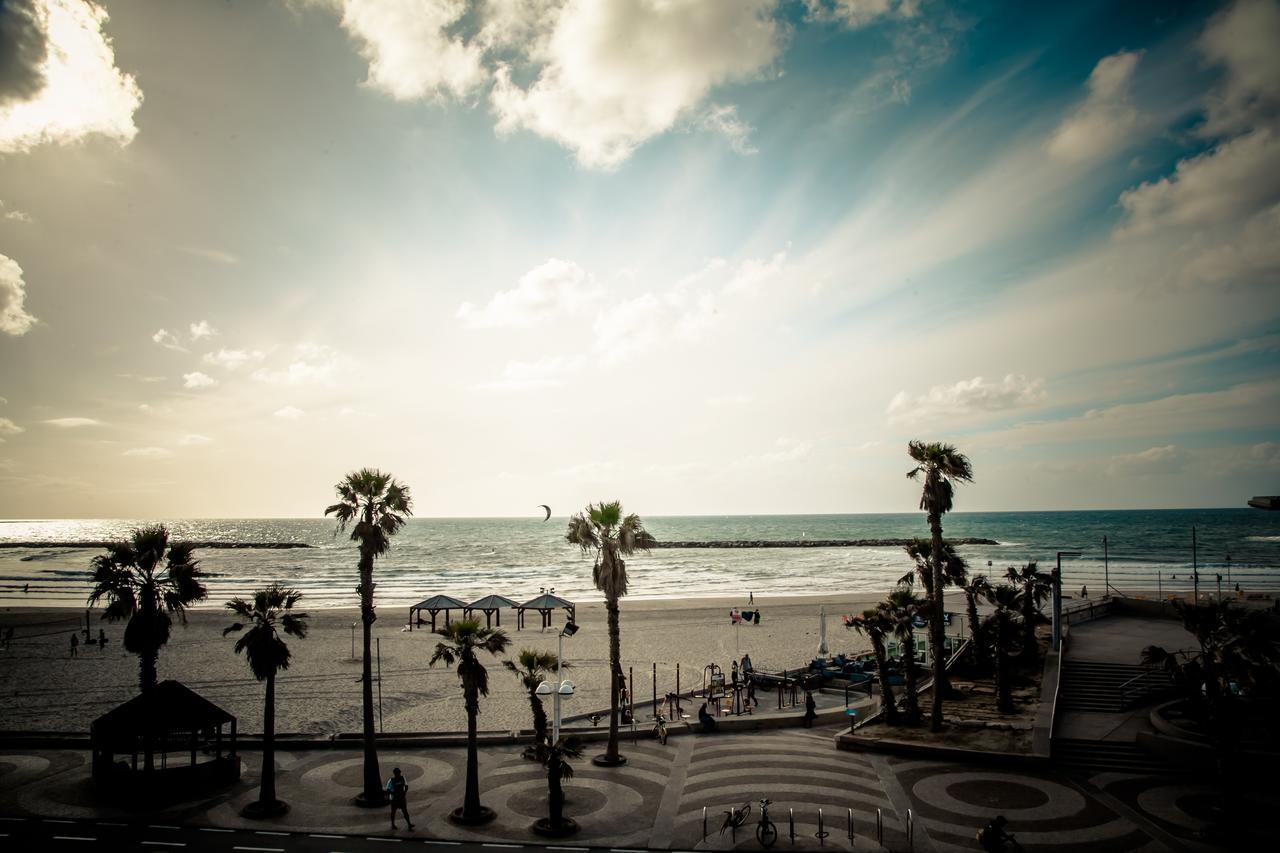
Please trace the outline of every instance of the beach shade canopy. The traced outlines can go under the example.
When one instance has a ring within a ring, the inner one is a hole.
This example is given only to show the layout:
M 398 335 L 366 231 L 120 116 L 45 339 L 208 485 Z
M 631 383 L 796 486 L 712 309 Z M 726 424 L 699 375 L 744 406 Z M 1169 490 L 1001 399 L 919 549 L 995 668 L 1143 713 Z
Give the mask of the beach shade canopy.
M 529 610 L 539 611 L 541 618 L 541 627 L 545 628 L 551 625 L 551 613 L 556 609 L 565 609 L 567 613 L 567 621 L 574 622 L 576 609 L 574 603 L 551 593 L 543 593 L 538 596 L 524 603 L 517 606 L 518 622 L 518 628 L 523 627 L 525 612 Z
M 464 615 L 469 617 L 473 611 L 479 611 L 485 614 L 487 627 L 491 624 L 491 618 L 496 616 L 497 626 L 501 625 L 500 609 L 517 608 L 518 604 L 514 600 L 498 594 L 491 594 L 468 604 L 464 611 Z
M 197 767 L 197 754 L 202 741 L 212 737 L 215 750 L 215 761 L 202 764 L 216 764 L 200 774 L 215 782 L 238 778 L 239 764 L 235 754 L 236 717 L 178 682 L 166 680 L 96 719 L 91 726 L 94 778 L 100 783 L 119 781 L 121 772 L 130 773 L 137 770 L 138 754 L 159 753 L 159 767 L 152 765 L 152 773 L 181 771 L 186 779 L 191 772 L 188 767 L 169 768 L 166 755 L 174 751 L 189 753 L 191 769 Z M 226 767 L 222 754 L 222 727 L 228 723 L 230 727 L 230 744 Z M 122 767 L 113 760 L 116 755 L 132 755 L 132 764 Z
M 450 610 L 456 610 L 464 611 L 469 608 L 466 603 L 449 595 L 437 594 L 422 601 L 410 608 L 410 630 L 416 625 L 421 626 L 423 623 L 421 613 L 425 612 L 429 614 L 432 632 L 436 631 L 436 615 L 441 611 L 445 612 L 446 626 L 450 621 Z

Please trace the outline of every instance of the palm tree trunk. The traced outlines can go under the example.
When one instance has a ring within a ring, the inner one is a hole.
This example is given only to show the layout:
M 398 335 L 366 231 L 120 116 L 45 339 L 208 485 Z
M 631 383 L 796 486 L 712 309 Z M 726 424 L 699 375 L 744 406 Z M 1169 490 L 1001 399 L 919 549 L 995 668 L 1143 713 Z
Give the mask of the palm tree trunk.
M 373 556 L 362 551 L 360 561 L 360 580 L 363 654 L 362 663 L 362 698 L 364 765 L 363 770 L 363 791 L 357 802 L 371 807 L 384 805 L 385 801 L 377 757 L 372 675 L 372 625 L 376 618 L 373 606 Z
M 549 819 L 552 830 L 560 828 L 564 819 L 563 815 L 564 795 L 561 778 L 561 762 L 559 758 L 553 756 L 547 763 L 549 794 Z
M 1007 617 L 1002 615 L 997 622 L 996 654 L 997 658 L 996 674 L 997 678 L 997 702 L 998 710 L 1003 713 L 1012 713 L 1011 685 L 1010 681 L 1009 648 L 1010 640 Z
M 533 721 L 535 744 L 539 744 L 545 742 L 547 735 L 547 717 L 541 701 L 535 692 L 536 688 L 529 691 L 529 695 Z
M 907 692 L 907 715 L 909 720 L 913 722 L 919 720 L 920 712 L 917 692 L 917 685 L 916 664 L 914 654 L 914 635 L 912 630 L 907 629 L 901 637 L 904 647 L 904 662 L 905 688 Z
M 977 597 L 971 590 L 966 589 L 967 619 L 968 617 L 971 639 L 971 652 L 970 659 L 978 661 L 980 666 L 985 659 L 980 640 L 980 625 L 978 620 Z
M 620 636 L 619 607 L 616 597 L 610 597 L 606 603 L 609 638 L 610 664 L 611 677 L 609 738 L 604 758 L 606 764 L 614 765 L 622 763 L 618 748 L 619 705 L 622 674 L 620 660 Z
M 473 819 L 478 817 L 481 811 L 481 806 L 478 785 L 478 747 L 477 738 L 478 692 L 474 685 L 468 683 L 465 687 L 465 699 L 467 718 L 467 758 L 463 814 L 464 818 Z
M 886 672 L 887 662 L 883 639 L 880 635 L 872 635 L 871 640 L 880 678 L 881 696 L 881 705 L 885 718 L 886 723 L 890 725 L 897 725 L 899 721 L 895 697 Z
M 274 754 L 274 673 L 267 676 L 264 705 L 264 722 L 261 783 L 259 801 L 263 807 L 270 808 L 276 801 Z
M 144 693 L 155 687 L 158 679 L 157 675 L 158 649 L 154 648 L 149 648 L 139 654 L 139 663 L 140 671 L 139 678 L 140 692 Z
M 945 666 L 944 638 L 943 555 L 943 542 L 940 515 L 931 512 L 929 519 L 932 536 L 932 569 L 930 641 L 934 680 L 932 693 L 930 729 L 934 732 L 941 732 L 943 725 L 943 697 L 950 689 Z

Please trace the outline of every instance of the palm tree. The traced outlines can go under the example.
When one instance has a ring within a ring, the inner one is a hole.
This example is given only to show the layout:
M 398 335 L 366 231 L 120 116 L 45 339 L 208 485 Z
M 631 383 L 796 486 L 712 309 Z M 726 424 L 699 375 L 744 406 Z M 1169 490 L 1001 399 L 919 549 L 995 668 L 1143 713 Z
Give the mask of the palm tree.
M 569 520 L 566 541 L 580 547 L 583 553 L 594 553 L 593 580 L 595 585 L 605 596 L 609 632 L 611 681 L 609 738 L 606 753 L 593 758 L 593 763 L 602 766 L 618 766 L 626 762 L 618 751 L 618 735 L 620 692 L 623 678 L 620 657 L 619 598 L 627 594 L 627 575 L 623 557 L 630 556 L 637 550 L 648 551 L 657 541 L 644 528 L 640 516 L 633 514 L 623 516 L 620 501 L 589 505 L 584 511 L 573 515 Z
M 496 656 L 504 652 L 511 641 L 502 629 L 483 627 L 478 619 L 459 619 L 436 632 L 445 639 L 438 643 L 429 662 L 430 667 L 443 660 L 447 666 L 457 662 L 457 672 L 463 691 L 468 720 L 467 739 L 467 771 L 463 806 L 453 811 L 449 818 L 455 822 L 466 825 L 484 824 L 494 819 L 496 813 L 480 804 L 478 776 L 477 718 L 479 711 L 479 697 L 489 695 L 487 671 L 476 656 L 478 652 L 483 651 Z
M 555 743 L 551 743 L 550 738 L 546 737 L 535 743 L 535 757 L 543 766 L 547 773 L 549 796 L 548 802 L 549 814 L 548 818 L 536 820 L 531 828 L 536 834 L 552 837 L 564 837 L 578 831 L 577 822 L 564 816 L 563 810 L 565 798 L 562 783 L 573 778 L 573 769 L 567 760 L 579 758 L 583 754 L 575 737 L 562 737 Z
M 289 667 L 291 652 L 276 628 L 299 639 L 306 637 L 308 614 L 293 611 L 294 606 L 302 597 L 302 592 L 274 584 L 255 593 L 252 602 L 237 597 L 226 603 L 226 607 L 238 616 L 238 621 L 224 629 L 223 636 L 242 631 L 234 646 L 235 653 L 245 652 L 250 668 L 257 680 L 265 682 L 262 774 L 259 799 L 242 810 L 244 817 L 259 818 L 278 816 L 288 810 L 288 804 L 276 798 L 274 750 L 275 709 L 274 692 L 276 673 Z
M 539 685 L 551 674 L 556 672 L 557 668 L 566 669 L 570 667 L 569 662 L 559 662 L 556 654 L 528 649 L 522 649 L 515 660 L 503 660 L 504 667 L 514 674 L 521 684 L 528 692 L 533 721 L 534 739 L 535 747 L 547 738 L 547 716 L 541 700 L 536 691 Z M 531 749 L 526 752 L 529 757 L 534 758 L 536 749 Z
M 1022 619 L 1024 591 L 1009 584 L 1003 584 L 987 590 L 985 599 L 996 608 L 985 617 L 984 625 L 989 626 L 992 639 L 992 649 L 996 659 L 997 706 L 1001 713 L 1014 713 L 1011 692 L 1011 658 L 1018 654 L 1021 644 L 1016 627 Z
M 1006 578 L 1022 591 L 1021 608 L 1021 618 L 1024 635 L 1022 646 L 1022 655 L 1034 663 L 1038 650 L 1035 634 L 1036 625 L 1042 623 L 1044 619 L 1040 612 L 1042 606 L 1052 592 L 1054 579 L 1051 574 L 1039 571 L 1037 563 L 1032 561 L 1019 568 L 1009 567 Z
M 91 580 L 93 587 L 87 601 L 91 607 L 104 597 L 108 602 L 102 617 L 109 622 L 127 619 L 123 641 L 126 650 L 139 656 L 139 686 L 143 693 L 157 684 L 157 663 L 159 651 L 169 640 L 173 613 L 186 625 L 185 607 L 204 599 L 208 592 L 200 580 L 205 576 L 193 555 L 194 544 L 179 542 L 170 543 L 170 535 L 164 524 L 133 529 L 129 541 L 107 544 L 107 553 L 93 558 Z M 152 757 L 147 754 L 148 770 Z
M 893 624 L 893 632 L 897 636 L 903 652 L 905 687 L 907 695 L 906 715 L 909 722 L 917 722 L 920 715 L 917 691 L 917 667 L 915 654 L 914 631 L 913 620 L 927 609 L 927 600 L 913 593 L 908 586 L 898 586 L 881 605 Z
M 941 443 L 927 443 L 912 440 L 908 445 L 908 454 L 917 465 L 906 476 L 913 480 L 923 477 L 923 489 L 919 508 L 926 511 L 932 538 L 932 582 L 929 588 L 932 611 L 930 623 L 930 643 L 933 650 L 933 666 L 934 682 L 931 711 L 931 731 L 941 731 L 943 714 L 943 692 L 949 692 L 943 653 L 944 633 L 943 617 L 944 609 L 943 595 L 944 553 L 941 519 L 953 506 L 954 483 L 972 482 L 973 476 L 969 459 L 952 445 Z
M 895 698 L 888 680 L 885 640 L 893 631 L 893 625 L 886 610 L 876 607 L 865 610 L 855 619 L 850 621 L 849 626 L 868 637 L 875 657 L 881 690 L 881 708 L 887 724 L 896 726 L 899 721 Z
M 985 664 L 987 658 L 984 647 L 984 633 L 978 617 L 977 600 L 985 597 L 990 585 L 986 575 L 978 574 L 966 580 L 962 585 L 962 589 L 966 598 L 967 616 L 971 640 L 972 660 Z
M 364 468 L 349 474 L 334 487 L 340 502 L 326 508 L 325 515 L 334 515 L 338 523 L 334 536 L 351 526 L 351 540 L 358 543 L 360 584 L 357 588 L 361 603 L 363 653 L 362 668 L 362 697 L 364 753 L 363 790 L 355 799 L 358 806 L 379 807 L 385 804 L 385 793 L 382 786 L 376 751 L 372 675 L 371 630 L 376 617 L 373 601 L 375 585 L 372 579 L 374 560 L 389 551 L 392 536 L 398 532 L 412 513 L 412 504 L 408 487 L 399 483 L 390 475 L 374 469 Z

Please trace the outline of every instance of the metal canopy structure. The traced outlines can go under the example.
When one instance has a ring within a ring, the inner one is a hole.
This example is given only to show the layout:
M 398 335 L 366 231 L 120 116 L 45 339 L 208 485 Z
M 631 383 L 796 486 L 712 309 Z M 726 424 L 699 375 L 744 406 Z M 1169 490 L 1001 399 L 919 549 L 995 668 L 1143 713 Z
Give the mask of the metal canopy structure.
M 450 610 L 467 611 L 468 605 L 464 602 L 449 595 L 439 594 L 430 597 L 411 607 L 409 612 L 410 618 L 409 625 L 411 630 L 416 626 L 420 627 L 423 623 L 421 614 L 426 611 L 429 615 L 432 633 L 436 631 L 436 616 L 443 611 L 445 615 L 445 625 L 450 624 Z
M 568 622 L 576 622 L 575 616 L 576 608 L 572 602 L 550 593 L 543 593 L 531 600 L 517 606 L 517 629 L 524 627 L 525 611 L 532 610 L 539 612 L 541 617 L 541 628 L 550 627 L 552 619 L 551 614 L 555 609 L 566 609 Z
M 464 616 L 469 618 L 474 610 L 484 613 L 486 620 L 486 627 L 490 626 L 492 618 L 496 618 L 496 623 L 500 628 L 500 609 L 516 609 L 519 605 L 514 600 L 498 594 L 491 594 L 470 603 L 464 610 Z

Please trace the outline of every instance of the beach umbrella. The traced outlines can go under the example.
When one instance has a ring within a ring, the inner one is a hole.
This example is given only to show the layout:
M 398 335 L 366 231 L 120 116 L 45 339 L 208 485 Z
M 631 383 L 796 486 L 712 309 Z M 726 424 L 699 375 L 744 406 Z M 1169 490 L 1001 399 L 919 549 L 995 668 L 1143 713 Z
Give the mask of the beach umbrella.
M 825 606 L 820 607 L 820 643 L 818 649 L 818 654 L 825 657 L 829 652 L 826 636 L 826 617 Z

